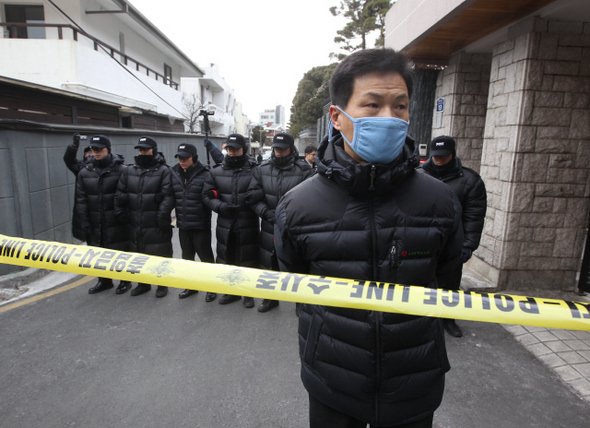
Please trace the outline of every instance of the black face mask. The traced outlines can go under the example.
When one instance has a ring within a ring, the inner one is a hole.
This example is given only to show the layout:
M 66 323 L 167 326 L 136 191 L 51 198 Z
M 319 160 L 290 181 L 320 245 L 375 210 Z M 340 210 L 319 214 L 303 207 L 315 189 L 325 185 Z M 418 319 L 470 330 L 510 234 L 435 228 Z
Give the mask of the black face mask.
M 293 156 L 289 155 L 288 156 L 278 157 L 273 154 L 272 159 L 272 161 L 276 166 L 281 167 L 287 166 L 292 162 Z
M 111 165 L 110 164 L 112 160 L 112 156 L 109 152 L 109 154 L 103 158 L 99 160 L 97 160 L 95 159 L 94 163 L 96 167 L 103 168 L 109 165 Z
M 154 158 L 154 155 L 139 155 L 134 157 L 136 164 L 142 168 L 146 168 L 150 166 L 153 162 Z
M 433 166 L 435 171 L 440 175 L 443 175 L 454 169 L 456 165 L 455 157 L 453 157 L 447 164 L 440 166 L 437 165 L 432 162 L 432 166 Z
M 247 158 L 247 154 L 243 154 L 242 156 L 233 156 L 233 157 L 228 154 L 229 155 L 226 155 L 224 160 L 225 164 L 231 167 L 237 167 L 241 166 L 245 163 Z

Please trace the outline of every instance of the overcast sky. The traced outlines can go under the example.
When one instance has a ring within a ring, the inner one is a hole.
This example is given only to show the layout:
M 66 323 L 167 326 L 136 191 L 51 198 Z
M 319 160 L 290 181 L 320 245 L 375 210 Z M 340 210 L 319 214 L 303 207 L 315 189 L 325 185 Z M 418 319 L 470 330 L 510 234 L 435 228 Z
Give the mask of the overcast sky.
M 316 66 L 326 65 L 332 62 L 329 57 L 330 52 L 339 52 L 338 47 L 333 41 L 337 30 L 343 28 L 345 21 L 340 17 L 333 17 L 328 8 L 341 4 L 339 0 L 165 0 L 129 0 L 132 4 L 199 66 L 208 66 L 210 62 L 218 65 L 220 74 L 235 92 L 236 99 L 242 103 L 244 112 L 252 122 L 258 122 L 259 112 L 283 104 L 288 119 L 292 101 L 299 83 L 305 72 Z

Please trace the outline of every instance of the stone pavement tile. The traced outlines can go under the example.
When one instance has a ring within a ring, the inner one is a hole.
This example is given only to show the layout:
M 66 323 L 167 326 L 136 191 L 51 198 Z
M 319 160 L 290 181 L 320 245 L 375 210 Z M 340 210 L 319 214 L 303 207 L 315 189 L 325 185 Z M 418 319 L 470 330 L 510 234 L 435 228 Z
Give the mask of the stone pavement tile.
M 590 363 L 584 363 L 580 364 L 576 364 L 571 366 L 578 371 L 581 375 L 585 377 L 590 378 Z
M 573 350 L 563 342 L 558 340 L 553 340 L 555 341 L 551 341 L 543 342 L 546 346 L 554 352 L 558 353 L 561 352 L 565 352 Z
M 576 336 L 573 335 L 571 331 L 567 330 L 553 329 L 551 331 L 558 339 L 563 340 L 576 340 Z
M 568 384 L 570 385 L 581 395 L 586 399 L 588 400 L 590 397 L 590 382 L 586 379 L 577 379 L 579 380 L 572 381 Z
M 529 326 L 524 326 L 524 328 L 528 331 L 532 333 L 538 332 L 542 332 L 547 331 L 547 328 L 543 327 Z
M 537 343 L 537 344 L 526 346 L 527 349 L 536 356 L 538 357 L 552 353 L 552 351 L 546 346 L 542 343 Z
M 573 351 L 569 351 L 571 352 L 559 352 L 558 355 L 568 364 L 578 364 L 587 362 L 589 361 L 577 352 Z
M 578 351 L 583 351 L 590 350 L 590 346 L 583 341 L 581 340 L 566 340 L 563 342 L 572 349 Z
M 519 325 L 515 325 L 503 324 L 503 327 L 510 332 L 513 336 L 517 337 L 525 334 L 529 334 L 528 330 L 526 330 L 523 326 Z
M 551 332 L 549 331 L 545 331 L 543 332 L 534 332 L 533 335 L 538 339 L 543 342 L 548 341 L 554 341 L 559 339 Z
M 539 339 L 529 333 L 522 335 L 516 337 L 517 340 L 526 347 L 527 346 L 533 345 L 539 343 L 540 343 Z
M 579 355 L 581 355 L 586 361 L 590 362 L 590 350 L 588 351 L 583 351 L 579 350 L 581 351 L 577 351 Z
M 585 341 L 589 341 L 586 343 L 590 343 L 590 332 L 584 331 L 572 331 L 572 334 L 575 336 L 579 339 Z
M 543 355 L 539 356 L 539 358 L 543 363 L 549 367 L 554 369 L 554 368 L 566 365 L 566 362 L 561 358 L 557 355 L 552 353 L 552 354 Z
M 574 380 L 581 379 L 583 378 L 581 374 L 570 366 L 568 365 L 564 365 L 566 366 L 556 367 L 554 370 L 564 382 L 570 382 Z

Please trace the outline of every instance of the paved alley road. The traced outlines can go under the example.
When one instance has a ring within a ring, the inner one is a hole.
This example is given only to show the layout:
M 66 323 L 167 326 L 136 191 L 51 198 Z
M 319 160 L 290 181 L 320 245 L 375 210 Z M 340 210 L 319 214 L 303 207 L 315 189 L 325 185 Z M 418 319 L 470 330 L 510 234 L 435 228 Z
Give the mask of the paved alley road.
M 12 428 L 79 426 L 87 428 L 122 427 L 269 427 L 302 428 L 307 426 L 307 396 L 300 382 L 294 303 L 282 303 L 278 309 L 265 314 L 244 307 L 238 302 L 225 306 L 204 302 L 204 292 L 181 301 L 177 296 L 180 290 L 172 289 L 166 298 L 156 299 L 153 291 L 143 296 L 115 295 L 114 289 L 95 295 L 87 294 L 91 282 L 0 313 L 0 426 Z M 577 397 L 499 325 L 464 322 L 464 339 L 447 339 L 452 368 L 448 376 L 444 402 L 435 417 L 435 427 L 462 428 L 567 427 L 588 425 L 590 405 Z

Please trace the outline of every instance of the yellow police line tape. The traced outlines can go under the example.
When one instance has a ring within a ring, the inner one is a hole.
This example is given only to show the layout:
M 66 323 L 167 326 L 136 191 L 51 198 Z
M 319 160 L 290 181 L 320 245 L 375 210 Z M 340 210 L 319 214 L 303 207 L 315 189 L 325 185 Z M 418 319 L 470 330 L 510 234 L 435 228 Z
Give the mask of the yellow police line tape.
M 565 329 L 590 331 L 590 303 L 586 303 L 483 292 L 453 291 L 395 284 L 296 274 L 217 264 L 212 264 L 119 251 L 95 247 L 25 239 L 0 235 L 0 263 L 32 267 L 181 288 L 278 300 L 426 316 Z

